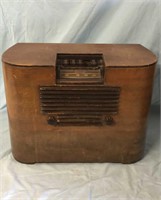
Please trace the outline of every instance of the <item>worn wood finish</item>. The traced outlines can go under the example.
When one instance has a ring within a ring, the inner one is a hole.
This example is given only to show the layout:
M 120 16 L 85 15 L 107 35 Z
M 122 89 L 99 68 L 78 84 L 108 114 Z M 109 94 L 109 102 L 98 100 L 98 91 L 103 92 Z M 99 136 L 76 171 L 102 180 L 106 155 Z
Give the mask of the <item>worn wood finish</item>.
M 144 150 L 144 145 L 146 133 L 146 124 L 151 98 L 156 60 L 156 57 L 148 50 L 140 45 L 134 45 L 72 44 L 17 44 L 5 52 L 2 58 L 6 93 L 7 105 L 9 119 L 12 150 L 15 159 L 24 163 L 47 162 L 111 162 L 132 163 L 142 158 Z M 104 61 L 103 83 L 99 82 L 95 83 L 92 82 L 83 84 L 75 83 L 63 83 L 57 82 L 56 67 L 56 53 L 63 54 L 102 54 Z M 53 115 L 59 111 L 64 111 L 58 115 Z M 62 123 L 54 123 L 55 117 L 57 121 Z M 115 93 L 112 88 L 116 88 Z M 85 109 L 87 104 L 89 109 Z M 112 111 L 117 111 L 114 113 L 109 113 Z M 66 96 L 66 101 L 63 100 Z

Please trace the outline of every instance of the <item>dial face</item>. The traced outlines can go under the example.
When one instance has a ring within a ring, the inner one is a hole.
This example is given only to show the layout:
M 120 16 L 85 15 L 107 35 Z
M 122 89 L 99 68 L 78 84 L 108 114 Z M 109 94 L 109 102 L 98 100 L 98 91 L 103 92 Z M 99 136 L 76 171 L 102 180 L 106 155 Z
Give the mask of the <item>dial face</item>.
M 71 82 L 80 83 L 102 83 L 103 81 L 104 63 L 102 54 L 58 54 L 57 57 L 56 67 L 57 79 L 57 83 L 67 83 Z
M 96 70 L 78 70 L 80 69 L 76 70 L 70 70 L 62 69 L 60 72 L 60 77 L 61 79 L 68 78 L 73 79 L 77 79 L 82 78 L 80 79 L 95 78 L 101 78 L 101 74 L 100 69 Z

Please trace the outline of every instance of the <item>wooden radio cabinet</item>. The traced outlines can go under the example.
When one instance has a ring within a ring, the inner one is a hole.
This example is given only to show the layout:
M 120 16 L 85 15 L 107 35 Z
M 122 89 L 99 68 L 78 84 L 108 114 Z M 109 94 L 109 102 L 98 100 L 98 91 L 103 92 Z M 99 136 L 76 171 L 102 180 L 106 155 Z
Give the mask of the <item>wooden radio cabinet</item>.
M 142 158 L 144 150 L 144 145 L 146 133 L 146 123 L 151 100 L 152 91 L 155 67 L 157 60 L 154 54 L 142 46 L 137 44 L 58 44 L 24 43 L 18 43 L 6 51 L 2 56 L 7 105 L 13 154 L 16 160 L 25 163 L 48 162 L 111 162 L 132 163 L 137 161 Z

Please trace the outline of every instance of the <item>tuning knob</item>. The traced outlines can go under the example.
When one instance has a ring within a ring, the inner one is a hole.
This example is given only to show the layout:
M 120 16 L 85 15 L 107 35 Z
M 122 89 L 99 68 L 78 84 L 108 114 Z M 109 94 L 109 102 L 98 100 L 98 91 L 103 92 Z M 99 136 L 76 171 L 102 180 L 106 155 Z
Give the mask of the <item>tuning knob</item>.
M 105 119 L 107 125 L 113 125 L 115 122 L 113 118 L 114 117 L 108 116 L 106 116 Z

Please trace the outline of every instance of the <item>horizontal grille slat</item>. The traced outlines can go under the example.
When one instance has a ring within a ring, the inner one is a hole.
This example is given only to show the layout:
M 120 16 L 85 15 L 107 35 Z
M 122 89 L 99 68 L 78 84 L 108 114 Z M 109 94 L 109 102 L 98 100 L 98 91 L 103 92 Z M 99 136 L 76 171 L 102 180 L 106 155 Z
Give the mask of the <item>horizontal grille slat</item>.
M 91 111 L 95 111 L 96 109 L 96 107 L 44 107 L 43 106 L 42 111 L 63 111 L 61 110 L 66 111 L 72 111 L 70 110 L 75 111 L 75 110 L 77 111 L 81 111 L 79 112 L 84 111 L 88 111 L 86 112 Z M 113 107 L 112 109 L 112 107 L 108 108 L 104 107 L 99 107 L 99 111 L 108 111 L 106 112 L 111 111 L 117 111 L 117 108 Z
M 57 125 L 62 126 L 70 126 L 72 124 L 74 126 L 76 126 L 89 125 L 87 126 L 91 125 L 98 126 L 102 125 L 102 121 L 100 120 L 96 120 L 92 121 L 94 120 L 90 120 L 78 121 L 72 120 L 70 121 L 66 121 L 68 122 L 64 121 L 62 123 L 62 121 Z
M 42 86 L 44 87 L 40 87 L 40 92 L 45 91 L 56 91 L 56 90 L 64 92 L 62 91 L 85 91 L 83 92 L 88 91 L 93 91 L 91 92 L 95 91 L 99 92 L 100 91 L 120 91 L 120 88 L 118 87 L 113 87 L 101 86 L 97 86 L 93 87 L 93 86 L 88 87 L 84 86 L 72 86 L 74 87 L 70 86 Z
M 70 119 L 68 118 L 73 119 L 100 119 L 101 115 L 102 114 L 92 115 L 86 115 L 82 114 L 78 115 L 67 115 L 69 114 L 61 115 L 61 114 L 56 117 L 56 118 L 61 120 L 62 119 Z
M 54 116 L 59 124 L 66 124 L 64 125 L 71 124 L 102 124 L 102 117 L 107 115 L 114 115 L 118 113 L 119 102 L 120 92 L 120 87 L 94 86 L 44 86 L 40 88 L 40 100 L 41 112 L 50 116 Z
M 90 125 L 88 124 L 93 125 L 101 125 L 101 120 L 97 121 L 99 120 L 93 120 L 95 121 L 91 120 L 87 120 L 79 121 L 72 120 L 70 121 L 61 121 L 59 125 L 71 125 L 69 124 L 78 125 Z
M 92 104 L 96 104 L 100 103 L 100 100 L 98 99 L 89 99 L 91 100 L 85 99 L 80 99 L 82 100 L 78 99 L 73 99 L 75 100 L 71 99 L 65 99 L 67 100 L 61 99 L 47 99 L 41 98 L 41 102 L 42 104 L 44 103 L 48 103 L 48 105 L 51 103 L 56 104 L 61 102 L 64 103 L 64 102 L 67 103 L 77 103 L 75 104 L 79 103 L 84 104 L 90 104 L 88 103 Z M 116 104 L 120 101 L 118 99 L 114 100 L 116 99 L 101 99 L 101 104 L 112 104 L 115 103 L 113 104 L 117 103 Z
M 85 102 L 81 103 L 74 103 L 76 104 L 70 103 L 49 103 L 45 104 L 47 103 L 42 103 L 42 106 L 45 107 L 94 107 L 98 108 L 101 107 L 105 108 L 108 107 L 114 108 L 112 107 L 117 107 L 118 104 L 116 102 L 115 104 L 113 103 L 114 104 L 110 103 L 111 104 L 104 103 L 100 104 L 92 103 L 93 104 L 89 103 L 88 104 Z
M 54 92 L 56 91 L 52 92 L 54 91 L 48 91 L 46 92 L 41 92 L 40 95 L 43 96 L 54 96 L 52 95 L 60 96 L 65 95 L 63 96 L 67 95 L 71 95 L 75 96 L 79 95 L 83 96 L 90 95 L 94 96 L 93 95 L 99 96 L 97 95 L 105 95 L 118 96 L 119 94 L 120 93 L 116 91 L 116 92 L 111 91 L 109 92 L 96 92 L 98 93 L 94 92 L 87 92 L 79 91 L 81 92 L 77 91 L 72 91 L 74 92 L 69 91 L 62 93 L 62 91 L 57 92 L 59 91 Z
M 43 99 L 61 99 L 63 98 L 65 102 L 65 99 L 100 99 L 98 100 L 104 99 L 113 100 L 117 100 L 119 97 L 119 95 L 112 96 L 112 95 L 107 96 L 103 95 L 94 95 L 96 96 L 89 95 L 91 96 L 87 95 L 65 95 L 61 94 L 63 95 L 40 95 L 40 98 Z
M 70 118 L 66 119 L 61 119 L 62 124 L 63 123 L 68 122 L 66 123 L 71 122 L 83 122 L 92 121 L 90 122 L 94 121 L 93 122 L 97 121 L 98 123 L 98 119 L 100 122 L 100 119 L 98 118 L 92 119 L 88 118 L 87 120 L 87 118 L 83 119 L 77 119 Z M 58 119 L 58 121 L 59 121 L 59 120 Z
M 40 111 L 44 114 L 63 115 L 61 114 L 74 115 L 79 115 L 83 114 L 84 115 L 88 113 L 88 114 L 93 115 L 100 115 L 101 113 L 101 115 L 105 114 L 103 115 L 108 114 L 113 114 L 111 115 L 117 114 L 118 111 L 117 110 L 115 111 L 108 111 L 100 110 L 96 112 L 97 111 L 88 111 L 84 110 L 78 111 L 74 110 L 76 111 L 70 110 L 72 111 L 58 111 L 46 110 L 42 110 Z
M 59 90 L 53 91 L 49 90 L 47 91 L 41 91 L 40 94 L 43 95 L 48 95 L 52 94 L 57 95 L 63 95 L 67 94 L 70 95 L 68 94 L 74 95 L 78 94 L 81 95 L 79 94 L 83 95 L 87 94 L 94 95 L 98 94 L 107 95 L 118 95 L 119 93 L 119 91 L 112 91 L 114 90 L 106 91 L 98 91 L 100 90 L 96 91 L 87 91 L 89 90 L 85 91 L 80 91 L 82 90 L 78 91 L 80 90 L 72 91 L 67 90 L 65 91 L 61 90 L 57 91 Z

